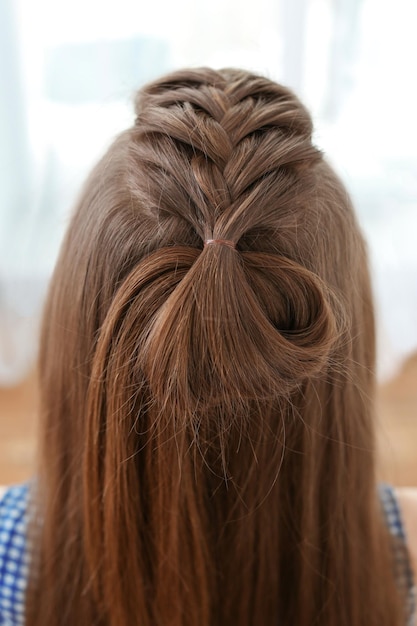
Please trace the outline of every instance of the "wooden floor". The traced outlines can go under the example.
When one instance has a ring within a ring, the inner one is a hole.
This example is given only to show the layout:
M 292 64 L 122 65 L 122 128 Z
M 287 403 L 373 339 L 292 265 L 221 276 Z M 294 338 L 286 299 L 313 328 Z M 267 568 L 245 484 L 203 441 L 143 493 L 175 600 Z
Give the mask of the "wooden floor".
M 37 408 L 37 394 L 35 377 L 33 373 L 19 386 L 8 388 L 0 388 L 0 485 L 6 485 L 22 481 L 32 476 L 34 469 L 35 461 L 37 422 L 36 418 Z
M 417 353 L 406 364 L 397 378 L 380 388 L 378 396 L 378 432 L 380 457 L 379 468 L 380 478 L 396 485 L 417 485 Z M 36 449 L 36 412 L 37 398 L 35 378 L 32 374 L 26 381 L 17 387 L 0 389 L 0 484 L 9 484 L 25 480 L 33 474 Z
M 398 486 L 417 486 L 417 353 L 407 361 L 399 375 L 393 380 L 380 388 L 378 396 L 378 410 L 379 460 L 381 478 Z

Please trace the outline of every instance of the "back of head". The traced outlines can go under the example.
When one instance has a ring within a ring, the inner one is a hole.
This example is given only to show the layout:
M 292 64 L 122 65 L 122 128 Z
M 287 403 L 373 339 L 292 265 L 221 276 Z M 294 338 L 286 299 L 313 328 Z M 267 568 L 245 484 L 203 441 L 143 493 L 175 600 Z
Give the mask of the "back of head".
M 308 113 L 290 91 L 268 80 L 242 71 L 198 69 L 174 73 L 143 88 L 136 98 L 136 124 L 119 137 L 90 176 L 70 226 L 53 279 L 45 313 L 40 362 L 42 405 L 42 456 L 38 500 L 43 519 L 38 567 L 28 602 L 28 624 L 181 625 L 271 624 L 383 626 L 397 623 L 397 597 L 389 565 L 389 544 L 381 524 L 375 490 L 372 413 L 374 349 L 372 305 L 363 243 L 346 192 L 311 141 L 312 124 Z

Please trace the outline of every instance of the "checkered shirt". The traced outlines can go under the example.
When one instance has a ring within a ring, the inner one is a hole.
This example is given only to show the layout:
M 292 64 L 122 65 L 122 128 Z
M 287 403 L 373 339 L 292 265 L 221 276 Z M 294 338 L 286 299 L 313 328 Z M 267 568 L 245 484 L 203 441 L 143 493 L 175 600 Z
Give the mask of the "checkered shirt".
M 407 613 L 409 617 L 408 626 L 417 626 L 416 613 L 416 588 L 407 547 L 406 538 L 399 505 L 393 487 L 384 483 L 379 486 L 379 495 L 386 522 L 393 539 L 392 546 L 393 546 L 394 564 L 397 583 L 400 588 L 406 591 L 407 603 Z
M 25 595 L 28 573 L 28 552 L 26 548 L 27 516 L 27 509 L 29 484 L 15 486 L 8 489 L 0 500 L 0 626 L 24 626 Z
M 9 488 L 0 500 L 0 626 L 24 626 L 25 594 L 27 583 L 29 559 L 26 540 L 28 517 L 29 484 Z M 406 544 L 406 540 L 400 512 L 393 488 L 388 485 L 380 485 L 379 494 L 387 525 L 393 538 L 393 545 L 395 560 L 396 574 L 399 586 L 407 590 L 409 617 L 408 626 L 417 626 L 415 619 L 416 605 L 416 592 Z

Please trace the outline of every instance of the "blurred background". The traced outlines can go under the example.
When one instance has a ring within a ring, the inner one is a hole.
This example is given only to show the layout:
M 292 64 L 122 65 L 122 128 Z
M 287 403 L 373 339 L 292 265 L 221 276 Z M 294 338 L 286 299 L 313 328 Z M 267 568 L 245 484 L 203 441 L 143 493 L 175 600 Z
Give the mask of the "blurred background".
M 75 197 L 89 169 L 118 132 L 133 122 L 131 101 L 135 88 L 161 74 L 183 66 L 235 66 L 257 71 L 292 87 L 311 109 L 316 126 L 315 143 L 324 150 L 350 190 L 369 243 L 378 319 L 379 427 L 381 477 L 397 484 L 417 484 L 417 72 L 416 0 L 288 0 L 183 0 L 140 3 L 135 0 L 35 0 L 0 0 L 0 484 L 23 480 L 32 473 L 36 434 L 36 401 L 35 366 L 39 321 L 46 288 Z

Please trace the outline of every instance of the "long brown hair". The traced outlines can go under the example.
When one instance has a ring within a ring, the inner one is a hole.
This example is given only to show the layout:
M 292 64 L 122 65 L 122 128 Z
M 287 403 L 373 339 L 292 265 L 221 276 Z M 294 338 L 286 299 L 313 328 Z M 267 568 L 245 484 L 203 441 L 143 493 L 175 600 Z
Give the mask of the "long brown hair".
M 27 626 L 250 626 L 393 626 L 404 622 L 391 568 L 389 539 L 382 521 L 375 485 L 373 415 L 374 369 L 374 323 L 365 249 L 346 191 L 311 141 L 312 126 L 309 114 L 291 92 L 272 81 L 238 70 L 195 69 L 174 73 L 145 87 L 137 95 L 135 125 L 118 138 L 90 176 L 68 230 L 54 274 L 45 311 L 40 356 L 41 422 L 41 461 L 36 497 L 40 519 L 27 606 Z M 209 239 L 225 239 L 235 245 L 203 245 Z

